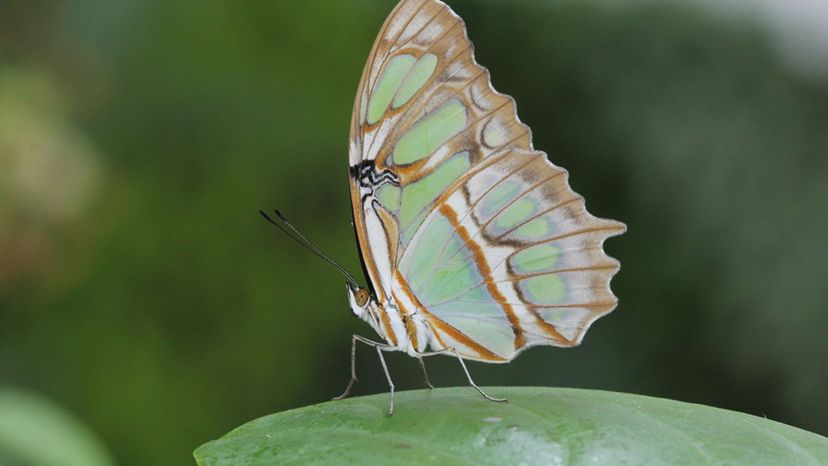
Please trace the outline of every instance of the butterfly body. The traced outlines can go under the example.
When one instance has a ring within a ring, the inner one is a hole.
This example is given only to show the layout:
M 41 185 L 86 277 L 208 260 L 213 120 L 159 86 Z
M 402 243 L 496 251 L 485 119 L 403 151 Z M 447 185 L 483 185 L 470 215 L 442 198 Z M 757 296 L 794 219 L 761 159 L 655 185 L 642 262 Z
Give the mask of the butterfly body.
M 372 297 L 360 307 L 354 289 L 349 285 L 348 290 L 350 306 L 355 315 L 368 323 L 387 344 L 397 351 L 404 352 L 413 357 L 418 357 L 427 351 L 430 342 L 428 325 L 423 317 L 417 314 L 403 314 L 393 302 L 389 301 L 381 303 Z M 432 344 L 431 349 L 443 349 Z

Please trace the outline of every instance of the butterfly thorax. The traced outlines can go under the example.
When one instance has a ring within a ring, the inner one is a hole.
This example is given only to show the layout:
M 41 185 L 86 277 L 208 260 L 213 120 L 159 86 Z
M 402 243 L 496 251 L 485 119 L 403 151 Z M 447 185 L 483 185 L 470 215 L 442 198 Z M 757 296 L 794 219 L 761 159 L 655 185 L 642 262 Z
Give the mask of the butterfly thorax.
M 349 286 L 348 291 L 349 303 L 353 313 L 358 317 L 366 322 L 391 346 L 412 356 L 416 356 L 424 352 L 429 345 L 434 349 L 439 349 L 440 345 L 430 340 L 427 322 L 422 316 L 416 313 L 409 315 L 402 313 L 392 299 L 379 300 L 373 296 L 368 295 L 366 299 L 359 295 L 365 290 L 361 288 L 355 289 Z

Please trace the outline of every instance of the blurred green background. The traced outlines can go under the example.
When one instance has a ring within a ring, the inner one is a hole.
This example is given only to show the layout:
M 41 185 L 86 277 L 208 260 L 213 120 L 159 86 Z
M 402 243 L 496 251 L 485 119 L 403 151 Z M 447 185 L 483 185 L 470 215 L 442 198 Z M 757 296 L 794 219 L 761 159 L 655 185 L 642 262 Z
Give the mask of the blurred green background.
M 326 400 L 340 393 L 347 382 L 350 334 L 372 335 L 369 327 L 349 315 L 342 277 L 262 221 L 256 209 L 281 208 L 310 238 L 353 271 L 359 271 L 346 182 L 348 127 L 357 82 L 375 34 L 395 2 L 391 0 L 289 1 L 5 1 L 0 4 L 0 385 L 52 401 L 93 431 L 119 465 L 192 464 L 192 449 L 255 417 Z M 597 322 L 579 349 L 536 348 L 506 366 L 469 365 L 479 384 L 569 386 L 633 392 L 742 410 L 828 435 L 828 42 L 813 25 L 828 24 L 828 11 L 817 2 L 795 1 L 783 14 L 760 0 L 736 2 L 723 9 L 711 2 L 494 1 L 458 0 L 449 2 L 466 19 L 480 62 L 492 70 L 495 87 L 516 97 L 521 118 L 534 129 L 535 145 L 572 172 L 571 182 L 594 214 L 626 221 L 630 232 L 606 245 L 623 266 L 613 285 L 622 302 L 616 312 Z M 387 391 L 381 369 L 372 352 L 359 353 L 357 394 Z M 422 387 L 417 362 L 398 354 L 388 360 L 399 389 Z M 442 386 L 465 383 L 455 360 L 431 359 L 431 380 Z M 0 429 L 0 464 L 46 464 L 17 451 Z

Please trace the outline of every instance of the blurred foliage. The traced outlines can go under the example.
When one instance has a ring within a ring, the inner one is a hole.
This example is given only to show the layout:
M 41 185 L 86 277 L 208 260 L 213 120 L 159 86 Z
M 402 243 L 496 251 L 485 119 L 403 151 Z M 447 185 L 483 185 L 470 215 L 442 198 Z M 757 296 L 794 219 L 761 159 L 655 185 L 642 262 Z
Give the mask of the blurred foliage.
M 110 466 L 115 464 L 98 438 L 84 425 L 72 415 L 53 403 L 31 393 L 8 387 L 0 387 L 0 464 L 8 466 L 22 465 L 31 466 Z
M 359 271 L 350 219 L 346 174 L 349 117 L 358 79 L 373 38 L 393 2 L 376 0 L 321 2 L 206 2 L 117 0 L 112 2 L 14 1 L 0 3 L 0 380 L 44 392 L 79 415 L 102 436 L 122 464 L 189 464 L 191 448 L 257 416 L 328 399 L 347 383 L 349 334 L 371 332 L 348 313 L 342 278 L 262 222 L 255 210 L 280 207 L 323 249 Z M 828 434 L 828 341 L 821 335 L 828 324 L 828 157 L 828 83 L 802 79 L 787 69 L 764 31 L 750 22 L 715 17 L 680 2 L 630 3 L 457 0 L 451 3 L 466 20 L 481 63 L 492 69 L 495 87 L 517 98 L 521 118 L 534 129 L 535 145 L 572 172 L 572 183 L 594 214 L 626 221 L 630 232 L 607 245 L 624 266 L 614 283 L 622 305 L 594 326 L 583 346 L 572 350 L 534 349 L 507 366 L 471 365 L 477 381 L 486 384 L 575 386 L 637 392 L 746 411 Z M 386 390 L 378 363 L 368 351 L 359 360 L 359 394 Z M 388 360 L 400 388 L 421 384 L 416 362 L 400 354 Z M 464 383 L 455 361 L 431 361 L 432 378 L 439 386 Z

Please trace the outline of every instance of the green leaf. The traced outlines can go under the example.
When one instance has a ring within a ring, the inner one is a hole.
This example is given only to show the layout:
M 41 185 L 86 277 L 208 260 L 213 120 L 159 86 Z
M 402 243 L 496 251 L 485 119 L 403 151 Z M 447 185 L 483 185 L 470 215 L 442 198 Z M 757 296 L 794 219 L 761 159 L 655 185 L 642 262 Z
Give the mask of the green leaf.
M 387 417 L 388 395 L 384 394 L 320 404 L 263 417 L 246 424 L 196 450 L 194 455 L 201 466 L 232 465 L 236 466 L 301 464 L 376 465 L 438 464 L 469 465 L 539 464 L 548 465 L 613 465 L 626 464 L 815 465 L 828 464 L 828 438 L 759 417 L 695 404 L 621 393 L 557 388 L 487 388 L 489 395 L 508 398 L 510 403 L 495 403 L 485 400 L 470 387 L 397 392 L 393 417 Z

